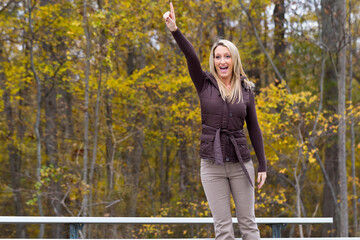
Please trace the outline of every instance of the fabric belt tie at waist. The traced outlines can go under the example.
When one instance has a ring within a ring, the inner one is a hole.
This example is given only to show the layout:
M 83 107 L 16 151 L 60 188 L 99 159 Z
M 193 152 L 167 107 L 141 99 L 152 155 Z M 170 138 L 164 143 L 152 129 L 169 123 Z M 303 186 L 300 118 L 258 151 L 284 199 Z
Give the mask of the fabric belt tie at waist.
M 234 136 L 233 133 L 243 130 L 233 131 L 228 131 L 227 129 L 223 129 L 211 127 L 203 124 L 203 128 L 214 131 L 216 131 L 215 133 L 214 146 L 215 164 L 220 165 L 224 165 L 222 152 L 221 149 L 221 145 L 220 136 L 221 132 L 226 134 L 228 135 L 233 146 L 234 146 L 237 158 L 240 163 L 241 167 L 250 183 L 253 188 L 254 186 L 250 176 L 245 166 L 239 149 Z

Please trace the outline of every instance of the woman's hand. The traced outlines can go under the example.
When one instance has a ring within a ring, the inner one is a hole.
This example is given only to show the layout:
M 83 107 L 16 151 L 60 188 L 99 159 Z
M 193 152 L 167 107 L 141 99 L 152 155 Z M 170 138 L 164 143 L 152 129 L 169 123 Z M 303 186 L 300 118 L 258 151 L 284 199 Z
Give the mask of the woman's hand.
M 172 32 L 177 30 L 176 22 L 175 17 L 174 9 L 171 1 L 170 3 L 170 13 L 168 10 L 163 16 L 163 17 L 165 20 L 166 25 L 169 30 L 172 31 Z
M 257 177 L 258 186 L 259 190 L 264 184 L 267 176 L 266 172 L 258 172 L 258 179 Z

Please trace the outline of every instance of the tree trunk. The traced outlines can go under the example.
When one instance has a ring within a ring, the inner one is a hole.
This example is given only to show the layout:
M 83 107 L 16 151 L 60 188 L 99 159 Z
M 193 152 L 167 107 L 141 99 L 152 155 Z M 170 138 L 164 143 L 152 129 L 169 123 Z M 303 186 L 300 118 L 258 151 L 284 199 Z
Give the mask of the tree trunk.
M 165 164 L 166 168 L 165 169 L 165 184 L 166 182 L 165 189 L 166 190 L 165 201 L 168 203 L 170 203 L 171 195 L 171 186 L 173 186 L 173 180 L 174 172 L 171 173 L 170 171 L 173 164 L 172 164 L 173 162 L 171 157 L 171 153 L 173 148 L 171 145 L 168 145 L 164 148 L 166 149 L 165 152 L 166 156 L 165 161 L 166 159 Z M 173 167 L 172 169 L 174 169 Z
M 45 150 L 47 157 L 47 164 L 57 169 L 58 165 L 58 153 L 57 130 L 56 118 L 57 112 L 57 96 L 58 90 L 56 73 L 52 76 L 46 73 L 43 73 L 44 77 L 44 83 L 43 94 L 44 100 L 45 120 L 45 137 L 44 135 Z M 49 204 L 52 208 L 53 212 L 49 213 L 57 216 L 61 216 L 62 208 L 61 201 L 62 197 L 60 185 L 60 182 L 52 180 L 50 184 L 48 191 L 49 191 L 48 196 L 49 196 L 48 200 Z M 46 64 L 51 65 L 55 62 L 58 62 L 53 53 L 53 50 L 50 42 L 42 41 L 42 51 L 44 52 L 44 56 L 49 56 L 45 61 Z M 60 238 L 61 231 L 62 227 L 60 224 L 52 225 L 52 238 Z M 40 6 L 45 6 L 49 4 L 53 4 L 52 0 L 40 0 Z M 44 33 L 49 35 L 49 32 Z
M 59 105 L 58 109 L 61 108 L 60 114 L 60 115 L 65 117 L 64 121 L 61 121 L 61 130 L 65 141 L 64 145 L 66 146 L 66 141 L 73 138 L 74 136 L 74 125 L 73 121 L 72 104 L 73 97 L 71 92 L 67 90 L 70 86 L 67 86 L 60 89 L 59 90 L 62 97 L 61 107 Z M 62 149 L 63 152 L 67 152 L 70 150 L 66 147 Z
M 321 32 L 322 39 L 330 57 L 326 64 L 324 91 L 324 108 L 332 114 L 336 112 L 341 113 L 343 106 L 342 89 L 342 83 L 341 79 L 344 73 L 342 69 L 342 64 L 345 64 L 339 46 L 342 41 L 345 22 L 341 19 L 342 17 L 344 6 L 342 1 L 322 0 L 321 2 L 322 34 Z M 340 176 L 342 165 L 340 164 L 344 159 L 345 155 L 344 142 L 345 140 L 343 130 L 344 125 L 343 118 L 339 124 L 339 140 L 328 139 L 326 144 L 325 165 L 326 170 L 336 190 L 336 195 L 340 194 L 342 186 L 337 183 L 342 181 Z M 334 222 L 337 229 L 331 235 L 335 236 L 340 234 L 342 227 L 342 220 L 343 210 L 340 203 L 339 216 L 335 210 L 336 208 L 329 195 L 329 190 L 325 184 L 324 189 L 324 197 L 323 210 L 324 216 L 334 216 Z M 329 229 L 324 228 L 324 232 L 328 232 Z M 336 91 L 336 86 L 338 86 L 339 91 Z M 337 105 L 337 110 L 333 107 Z
M 181 137 L 178 137 L 180 141 L 180 143 L 178 153 L 179 162 L 180 172 L 180 191 L 181 193 L 185 193 L 185 192 L 188 187 L 189 182 L 188 171 L 188 156 L 187 152 L 186 141 L 185 136 Z
M 158 157 L 159 159 L 159 166 L 160 184 L 160 202 L 162 206 L 166 201 L 165 199 L 166 197 L 166 187 L 165 176 L 166 172 L 165 168 L 164 159 L 165 143 L 166 139 L 166 132 L 162 137 L 161 139 L 159 155 Z M 160 131 L 164 132 L 163 131 L 162 123 L 160 123 L 161 127 L 160 126 Z
M 358 225 L 357 221 L 358 217 L 357 210 L 357 201 L 356 180 L 356 176 L 355 153 L 355 143 L 354 116 L 352 112 L 350 115 L 350 121 L 351 155 L 351 161 L 352 183 L 352 192 L 353 198 L 352 196 L 353 222 L 353 235 L 357 237 L 358 229 Z M 349 16 L 348 20 L 349 34 L 349 48 L 348 46 L 349 52 L 349 99 L 348 97 L 350 106 L 354 105 L 353 104 L 352 92 L 353 88 L 352 86 L 353 82 L 353 77 L 352 44 L 352 27 L 351 18 L 352 6 L 352 2 L 353 1 L 349 0 Z M 356 42 L 356 39 L 354 39 L 354 42 Z
M 45 115 L 46 119 L 45 126 L 45 134 L 44 138 L 45 146 L 46 153 L 48 157 L 48 164 L 52 165 L 54 168 L 58 168 L 58 150 L 57 135 L 56 112 L 57 108 L 56 101 L 57 92 L 55 86 L 44 87 L 45 95 L 44 103 L 45 107 Z M 62 207 L 61 202 L 62 197 L 61 190 L 59 182 L 52 181 L 50 185 L 50 195 L 49 204 L 53 207 L 54 212 L 50 214 L 54 214 L 57 216 L 61 216 Z M 55 238 L 59 238 L 61 233 L 61 224 L 57 224 L 53 226 L 53 232 L 52 236 Z M 52 81 L 56 81 L 53 78 Z
M 131 172 L 129 178 L 130 182 L 130 186 L 132 190 L 130 193 L 129 200 L 128 213 L 127 215 L 132 217 L 136 216 L 137 203 L 138 197 L 139 187 L 140 173 L 140 169 L 142 161 L 143 144 L 145 135 L 144 134 L 143 130 L 139 129 L 137 133 L 135 134 L 134 139 L 134 145 L 135 143 L 134 149 L 130 155 L 128 163 L 128 166 L 131 166 Z
M 58 161 L 57 135 L 56 116 L 56 110 L 57 106 L 56 101 L 57 92 L 55 86 L 46 87 L 48 86 L 44 87 L 45 96 L 44 100 L 46 121 L 45 126 L 45 133 L 44 140 L 48 157 L 49 164 L 51 164 L 55 167 L 57 167 Z M 51 81 L 55 81 L 54 79 Z
M 101 90 L 103 78 L 103 72 L 107 71 L 104 65 L 104 60 L 106 57 L 107 52 L 106 49 L 106 43 L 107 39 L 105 30 L 103 28 L 99 31 L 101 32 L 97 42 L 98 46 L 98 60 L 99 71 L 96 101 L 94 112 L 94 121 L 93 148 L 91 165 L 90 170 L 90 178 L 89 176 L 90 184 L 90 211 L 92 215 L 92 201 L 93 199 L 92 192 L 94 184 L 94 173 L 97 156 L 98 135 L 99 121 L 100 102 Z M 104 11 L 103 4 L 102 0 L 98 0 L 97 3 L 100 11 Z
M 303 203 L 302 205 L 301 191 L 303 187 L 304 181 L 305 176 L 307 168 L 303 155 L 303 150 L 300 146 L 299 151 L 296 163 L 294 167 L 294 179 L 295 183 L 294 183 L 296 194 L 296 213 L 297 217 L 301 217 L 302 215 L 302 210 Z M 303 124 L 303 120 L 301 120 L 297 127 L 298 133 L 298 140 L 302 146 L 303 144 L 304 146 L 304 140 L 302 136 L 301 131 Z M 299 234 L 300 238 L 304 238 L 303 227 L 300 223 L 299 228 Z
M 116 140 L 114 139 L 113 126 L 112 128 L 113 123 L 112 112 L 112 98 L 109 89 L 106 89 L 104 96 L 105 107 L 106 125 L 107 127 L 105 144 L 106 150 L 106 154 L 105 159 L 106 161 L 107 189 L 106 197 L 108 201 L 111 201 L 113 196 L 114 190 L 114 161 L 116 145 Z M 112 226 L 107 226 L 106 231 L 105 238 L 116 238 L 116 225 Z M 107 216 L 111 217 L 116 216 L 115 210 L 115 206 L 116 205 L 112 204 L 106 208 L 106 212 Z
M 115 146 L 115 142 L 113 139 L 113 130 L 112 126 L 113 122 L 112 113 L 112 98 L 110 92 L 110 90 L 105 90 L 105 94 L 104 97 L 106 112 L 105 111 L 106 117 L 106 124 L 107 128 L 106 137 L 106 160 L 107 180 L 107 184 L 108 194 L 106 195 L 110 196 L 114 188 L 114 160 Z
M 225 37 L 225 29 L 224 14 L 222 10 L 222 6 L 220 2 L 215 2 L 216 19 L 215 26 L 216 24 L 217 33 L 217 37 L 220 39 L 224 39 Z
M 338 7 L 337 6 L 338 12 L 336 13 L 339 23 L 339 28 L 340 36 L 339 34 L 338 44 L 340 49 L 338 59 L 338 73 L 337 77 L 338 85 L 338 113 L 340 117 L 338 132 L 339 136 L 339 155 L 338 161 L 339 167 L 340 193 L 340 236 L 343 237 L 348 237 L 349 233 L 348 232 L 349 223 L 348 225 L 348 210 L 347 187 L 346 157 L 346 46 L 345 28 L 346 18 L 346 0 L 337 1 Z
M 105 131 L 105 144 L 106 152 L 105 156 L 106 168 L 106 190 L 105 197 L 108 202 L 114 201 L 113 197 L 114 189 L 114 163 L 116 144 L 116 140 L 114 136 L 113 128 L 112 107 L 112 97 L 111 90 L 105 88 L 104 92 L 105 114 L 107 131 Z M 96 106 L 95 113 L 95 122 L 96 136 L 97 136 L 98 128 L 97 124 L 98 120 L 98 114 L 100 103 L 100 98 L 102 78 L 102 74 L 103 72 L 106 76 L 110 70 L 105 66 L 103 66 L 103 61 L 106 57 L 107 52 L 105 46 L 107 39 L 106 33 L 104 29 L 102 29 L 99 43 L 100 53 L 100 63 L 98 87 Z M 108 226 L 108 225 L 104 227 L 104 236 L 108 238 L 117 238 L 117 225 Z M 115 204 L 111 203 L 106 207 L 106 216 L 112 217 L 116 216 Z M 103 11 L 104 7 L 104 3 L 103 0 L 97 0 L 98 8 Z M 92 165 L 94 165 L 96 154 L 95 149 L 93 152 L 93 161 Z M 94 140 L 94 150 L 96 147 L 97 137 Z M 106 9 L 107 12 L 110 9 Z M 90 181 L 93 183 L 93 180 Z M 93 172 L 93 166 L 92 169 Z
M 126 60 L 127 68 L 127 73 L 129 77 L 135 70 L 135 47 L 131 45 L 129 46 L 127 46 L 128 51 L 127 62 Z
M 259 74 L 260 76 L 260 81 L 258 86 L 256 87 L 259 89 L 260 89 L 269 85 L 270 81 L 269 79 L 268 66 L 268 61 L 264 61 L 263 66 L 263 70 L 261 70 Z M 266 17 L 263 20 L 263 27 L 264 31 L 263 36 L 263 45 L 266 50 L 268 47 L 268 42 L 269 32 L 268 21 Z
M 134 149 L 128 154 L 127 161 L 128 170 L 126 174 L 127 181 L 131 189 L 128 198 L 129 198 L 127 210 L 127 216 L 136 216 L 137 202 L 138 198 L 140 175 L 140 169 L 142 161 L 143 145 L 145 137 L 144 129 L 145 123 L 145 117 L 142 112 L 137 112 L 139 113 L 132 118 L 128 121 L 133 122 L 135 127 L 131 127 L 129 128 L 131 132 L 134 131 Z M 143 46 L 144 45 L 140 44 L 139 49 L 139 53 L 137 56 L 135 46 L 132 45 L 128 46 L 128 55 L 126 63 L 127 63 L 127 72 L 129 76 L 137 69 L 136 66 L 138 66 L 138 69 L 144 68 L 146 65 L 145 57 L 143 51 Z M 134 108 L 133 111 L 140 111 Z M 141 78 L 139 81 L 143 81 Z
M 14 111 L 11 103 L 9 90 L 6 87 L 6 77 L 4 73 L 3 64 L 5 62 L 5 58 L 3 55 L 3 41 L 0 44 L 0 85 L 3 91 L 4 111 L 6 118 L 7 131 L 6 135 L 7 141 L 7 146 L 9 157 L 11 184 L 13 195 L 14 202 L 15 216 L 20 216 L 24 215 L 24 211 L 20 187 L 21 175 L 21 155 L 20 151 L 17 146 L 19 145 L 18 141 L 18 137 L 15 128 L 15 122 L 17 122 L 14 118 Z M 16 224 L 16 232 L 15 236 L 18 238 L 26 238 L 26 229 L 24 224 Z
M 89 198 L 90 204 L 90 208 L 89 206 L 91 217 L 92 213 L 92 206 L 91 208 L 92 200 L 92 189 L 94 185 L 94 173 L 97 155 L 97 149 L 98 129 L 99 118 L 100 98 L 101 91 L 102 75 L 102 69 L 100 66 L 99 74 L 98 87 L 97 91 L 96 104 L 94 114 L 94 120 L 95 118 L 94 125 L 93 146 L 92 159 L 90 169 L 89 179 L 90 189 L 90 200 Z M 102 63 L 99 64 L 102 65 Z
M 338 182 L 339 180 L 337 160 L 338 148 L 335 141 L 329 141 L 328 139 L 327 144 L 331 144 L 328 146 L 324 146 L 324 150 L 325 154 L 324 154 L 323 158 L 325 158 L 325 170 L 329 177 L 330 183 L 332 185 L 337 197 L 339 190 Z M 331 191 L 326 183 L 324 184 L 323 193 L 323 209 L 322 209 L 324 217 L 334 217 L 334 223 L 330 225 L 325 225 L 322 232 L 322 235 L 327 236 L 335 236 L 338 228 L 338 221 L 339 217 L 334 201 L 332 200 Z
M 158 157 L 159 161 L 159 165 L 160 185 L 160 201 L 161 205 L 168 202 L 169 200 L 170 193 L 169 192 L 169 164 L 170 166 L 169 157 L 169 150 L 166 144 L 167 131 L 165 130 L 164 129 L 163 125 L 160 121 L 160 125 L 159 129 L 163 134 L 160 144 L 160 148 Z M 161 114 L 160 112 L 159 117 Z
M 284 0 L 275 0 L 274 3 L 275 3 L 275 7 L 273 13 L 273 18 L 275 26 L 274 33 L 274 48 L 275 52 L 274 57 L 274 61 L 278 68 L 283 78 L 286 78 L 285 69 L 286 71 L 285 47 L 286 49 L 285 38 L 285 12 L 286 8 L 285 7 Z M 282 79 L 278 79 L 280 80 L 275 82 L 276 84 L 280 84 Z
M 84 100 L 84 140 L 83 173 L 83 182 L 88 185 L 88 146 L 89 116 L 88 108 L 89 104 L 89 86 L 90 64 L 90 52 L 91 42 L 89 30 L 89 25 L 87 19 L 87 0 L 83 0 L 83 26 L 85 34 L 86 42 L 86 46 L 85 53 L 86 51 L 85 68 L 85 76 L 84 83 L 85 87 L 84 92 L 85 95 Z M 88 216 L 88 207 L 89 197 L 87 193 L 84 193 L 82 207 L 82 216 Z M 83 232 L 85 236 L 86 231 L 86 227 Z
M 39 129 L 40 125 L 41 109 L 41 82 L 36 71 L 34 62 L 33 45 L 33 36 L 34 34 L 32 22 L 32 9 L 31 0 L 27 1 L 28 18 L 30 37 L 30 48 L 29 46 L 31 70 L 33 74 L 36 81 L 36 89 L 37 87 L 36 94 L 37 103 L 36 116 L 36 121 L 34 129 L 36 136 L 36 149 L 37 162 L 36 175 L 37 181 L 40 181 L 40 170 L 42 165 L 41 148 L 41 138 Z M 37 194 L 39 213 L 40 216 L 44 216 L 42 204 L 41 195 Z M 43 238 L 44 232 L 44 225 L 41 223 L 39 231 L 39 238 Z

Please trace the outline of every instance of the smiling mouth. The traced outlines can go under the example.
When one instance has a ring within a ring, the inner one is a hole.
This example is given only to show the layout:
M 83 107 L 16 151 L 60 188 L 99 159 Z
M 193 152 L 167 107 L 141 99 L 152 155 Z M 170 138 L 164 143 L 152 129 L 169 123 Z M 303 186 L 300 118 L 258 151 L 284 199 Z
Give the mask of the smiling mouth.
M 225 67 L 220 67 L 220 72 L 224 73 L 225 72 L 227 71 L 228 67 L 227 66 Z

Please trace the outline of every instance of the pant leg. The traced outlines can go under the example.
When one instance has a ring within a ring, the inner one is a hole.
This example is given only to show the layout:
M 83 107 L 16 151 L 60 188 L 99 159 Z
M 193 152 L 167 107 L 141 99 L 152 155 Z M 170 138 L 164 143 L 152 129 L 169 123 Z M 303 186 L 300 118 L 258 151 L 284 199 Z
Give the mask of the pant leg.
M 225 170 L 225 166 L 220 166 L 206 160 L 201 160 L 201 165 L 200 172 L 202 184 L 204 189 L 207 200 L 209 204 L 212 215 L 214 220 L 215 236 L 215 240 L 234 240 L 234 235 L 231 212 L 230 201 L 230 187 L 228 178 Z
M 246 176 L 241 167 L 240 163 L 229 163 L 233 166 L 228 170 L 230 170 L 229 175 L 231 190 L 232 195 L 235 203 L 236 210 L 236 214 L 238 221 L 243 240 L 256 240 L 260 239 L 260 233 L 258 229 L 257 225 L 255 221 L 254 200 L 254 188 L 250 184 Z M 255 176 L 254 169 L 252 161 L 244 163 L 254 185 Z

